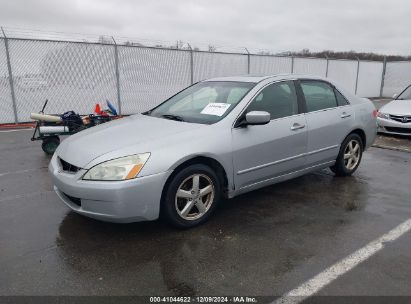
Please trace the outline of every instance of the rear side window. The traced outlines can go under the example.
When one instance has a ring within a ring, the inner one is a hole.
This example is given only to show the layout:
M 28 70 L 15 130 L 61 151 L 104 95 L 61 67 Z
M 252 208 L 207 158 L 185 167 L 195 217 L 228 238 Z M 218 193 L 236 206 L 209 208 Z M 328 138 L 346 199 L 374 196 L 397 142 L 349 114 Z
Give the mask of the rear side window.
M 269 85 L 262 90 L 251 103 L 246 112 L 255 111 L 265 111 L 270 113 L 271 119 L 275 119 L 294 115 L 298 113 L 298 105 L 297 96 L 294 84 L 292 81 L 286 81 Z
M 301 85 L 304 96 L 306 101 L 307 111 L 308 112 L 316 111 L 324 109 L 336 107 L 337 103 L 336 97 L 333 89 L 330 85 L 324 82 L 320 81 L 301 81 Z
M 342 106 L 350 104 L 349 103 L 345 97 L 337 90 L 335 88 L 335 94 L 337 101 L 338 106 Z

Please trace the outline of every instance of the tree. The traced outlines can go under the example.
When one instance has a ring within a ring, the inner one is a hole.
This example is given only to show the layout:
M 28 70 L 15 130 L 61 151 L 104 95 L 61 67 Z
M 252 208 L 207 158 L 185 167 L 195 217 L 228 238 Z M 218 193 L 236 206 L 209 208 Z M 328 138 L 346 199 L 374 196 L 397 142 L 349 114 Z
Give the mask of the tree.
M 215 52 L 216 51 L 216 47 L 212 45 L 208 45 L 208 51 L 211 52 Z
M 98 43 L 105 44 L 113 44 L 114 42 L 112 38 L 111 37 L 107 37 L 102 35 L 100 37 L 99 35 Z

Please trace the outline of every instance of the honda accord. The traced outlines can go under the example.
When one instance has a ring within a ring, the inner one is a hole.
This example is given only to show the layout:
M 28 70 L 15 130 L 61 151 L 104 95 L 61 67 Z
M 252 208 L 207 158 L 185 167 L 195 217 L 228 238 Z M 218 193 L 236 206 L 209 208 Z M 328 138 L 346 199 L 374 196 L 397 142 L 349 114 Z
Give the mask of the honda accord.
M 156 219 L 161 215 L 175 226 L 186 228 L 205 222 L 215 210 L 223 198 L 232 198 L 240 194 L 328 167 L 338 176 L 349 176 L 357 169 L 361 161 L 363 151 L 373 143 L 376 135 L 376 111 L 370 100 L 352 95 L 326 78 L 292 75 L 225 77 L 201 81 L 183 90 L 147 112 L 131 116 L 82 131 L 63 141 L 53 156 L 49 166 L 57 195 L 73 211 L 88 217 L 111 222 L 130 222 Z

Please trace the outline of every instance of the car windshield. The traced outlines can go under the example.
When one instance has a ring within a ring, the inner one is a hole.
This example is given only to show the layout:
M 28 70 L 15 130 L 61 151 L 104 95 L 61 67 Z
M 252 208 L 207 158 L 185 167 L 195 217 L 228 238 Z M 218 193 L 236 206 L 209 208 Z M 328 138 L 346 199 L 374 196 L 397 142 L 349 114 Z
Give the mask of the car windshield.
M 406 88 L 396 99 L 403 100 L 411 100 L 411 86 L 410 86 Z
M 155 108 L 145 113 L 147 115 L 167 119 L 196 123 L 208 124 L 212 124 L 219 121 L 232 111 L 241 100 L 255 85 L 255 83 L 241 82 L 215 81 L 208 81 L 198 83 L 182 91 Z

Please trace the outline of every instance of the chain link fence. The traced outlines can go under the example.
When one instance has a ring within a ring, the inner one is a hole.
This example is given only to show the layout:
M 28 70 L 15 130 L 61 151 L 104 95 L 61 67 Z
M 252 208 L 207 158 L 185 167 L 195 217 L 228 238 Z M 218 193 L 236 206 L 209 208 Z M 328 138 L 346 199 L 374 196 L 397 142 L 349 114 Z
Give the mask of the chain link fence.
M 387 62 L 386 67 L 384 81 L 383 90 L 382 94 L 385 96 L 390 97 L 394 94 L 398 94 L 408 86 L 411 84 L 411 62 L 405 61 L 400 61 L 396 62 Z
M 323 76 L 334 80 L 352 92 L 364 97 L 390 96 L 408 85 L 411 79 L 411 62 L 388 62 L 385 67 L 383 62 L 360 61 L 293 57 L 266 55 L 198 51 L 189 49 L 175 49 L 129 45 L 117 45 L 113 38 L 113 43 L 98 43 L 40 40 L 4 37 L 0 41 L 0 123 L 12 123 L 29 121 L 30 113 L 39 111 L 45 100 L 49 100 L 47 113 L 60 113 L 71 110 L 84 114 L 92 112 L 96 103 L 104 103 L 108 100 L 115 104 L 122 114 L 132 114 L 147 110 L 158 104 L 173 94 L 194 82 L 213 77 L 252 74 L 296 73 Z
M 141 112 L 149 109 L 158 104 L 174 93 L 179 91 L 191 84 L 190 52 L 186 51 L 162 49 L 125 46 L 118 46 L 119 54 L 119 72 L 121 104 L 122 114 L 131 114 Z

